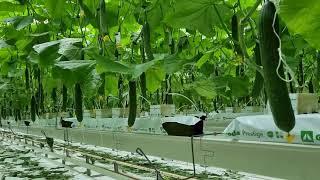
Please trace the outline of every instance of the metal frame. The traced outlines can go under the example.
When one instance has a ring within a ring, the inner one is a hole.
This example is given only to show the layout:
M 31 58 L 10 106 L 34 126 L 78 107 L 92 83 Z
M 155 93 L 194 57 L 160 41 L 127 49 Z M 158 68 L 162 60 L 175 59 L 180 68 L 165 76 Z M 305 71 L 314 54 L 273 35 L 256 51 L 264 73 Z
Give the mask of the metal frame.
M 189 179 L 195 177 L 196 177 L 196 173 L 195 162 L 194 147 L 194 137 L 199 137 L 201 138 L 205 136 L 212 135 L 217 136 L 215 135 L 225 134 L 220 132 L 219 132 L 215 132 L 213 133 L 203 134 L 197 135 L 193 135 L 190 137 L 191 141 L 191 149 L 192 155 L 191 153 L 192 158 L 193 170 L 193 176 L 192 176 L 186 179 Z

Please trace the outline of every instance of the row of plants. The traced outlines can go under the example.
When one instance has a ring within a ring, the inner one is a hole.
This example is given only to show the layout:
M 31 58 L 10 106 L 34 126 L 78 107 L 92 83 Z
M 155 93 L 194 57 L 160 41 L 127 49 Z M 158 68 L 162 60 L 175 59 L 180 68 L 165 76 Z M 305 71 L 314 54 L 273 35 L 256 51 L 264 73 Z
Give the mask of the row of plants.
M 2 0 L 0 4 L 0 94 L 1 119 L 12 115 L 18 120 L 29 115 L 33 121 L 41 114 L 72 111 L 80 122 L 83 120 L 83 109 L 129 108 L 128 125 L 133 126 L 138 111 L 149 111 L 150 105 L 165 104 L 174 104 L 177 109 L 188 109 L 195 108 L 200 111 L 211 112 L 230 106 L 240 107 L 248 105 L 255 106 L 264 106 L 267 98 L 264 88 L 264 76 L 262 66 L 269 54 L 275 56 L 277 48 L 268 52 L 266 47 L 262 45 L 261 38 L 263 30 L 259 29 L 260 17 L 262 5 L 269 2 L 260 0 L 202 0 L 194 1 L 172 0 L 114 0 L 110 1 L 100 0 Z M 315 0 L 311 0 L 307 3 L 296 0 L 273 1 L 279 29 L 281 66 L 280 74 L 287 81 L 282 84 L 281 88 L 288 88 L 290 92 L 319 92 L 320 64 L 318 27 L 319 22 L 316 18 L 319 14 Z M 268 32 L 265 38 L 272 37 L 272 32 Z M 310 8 L 310 12 L 305 14 L 305 8 Z M 270 15 L 268 21 L 274 23 Z M 270 76 L 271 81 L 278 77 Z

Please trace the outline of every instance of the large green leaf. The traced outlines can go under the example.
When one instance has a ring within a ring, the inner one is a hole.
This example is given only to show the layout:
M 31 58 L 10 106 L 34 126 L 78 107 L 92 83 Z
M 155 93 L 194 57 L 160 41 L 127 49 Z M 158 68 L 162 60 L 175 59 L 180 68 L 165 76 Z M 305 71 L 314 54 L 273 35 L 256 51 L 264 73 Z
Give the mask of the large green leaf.
M 212 81 L 204 80 L 202 81 L 196 82 L 191 85 L 191 88 L 199 95 L 203 97 L 205 97 L 211 99 L 215 97 L 216 96 L 219 89 L 219 87 L 217 87 L 216 83 Z M 222 88 L 224 88 L 223 86 Z
M 8 89 L 9 85 L 8 83 L 4 83 L 2 84 L 1 82 L 0 87 L 0 91 L 4 91 Z
M 214 50 L 209 50 L 211 51 L 208 51 L 197 61 L 196 66 L 199 68 L 201 68 L 205 63 L 211 59 L 214 53 Z
M 6 23 L 10 23 L 13 24 L 13 25 L 16 30 L 20 30 L 29 25 L 32 23 L 34 18 L 31 16 L 14 16 L 16 17 L 11 17 L 4 20 Z
M 320 27 L 320 8 L 318 0 L 309 0 L 305 1 L 297 0 L 282 0 L 280 4 L 280 14 L 282 18 L 285 22 L 290 31 L 295 34 L 299 34 L 303 36 L 308 43 L 315 48 L 320 49 L 320 35 L 319 31 Z
M 8 26 L 1 28 L 1 29 L 3 33 L 4 34 L 5 34 L 6 43 L 10 45 L 14 45 L 16 42 L 17 41 L 24 38 L 25 34 L 25 32 L 24 31 L 20 31 L 16 30 L 13 26 Z
M 101 56 L 96 53 L 94 53 L 88 52 L 89 56 L 90 56 L 97 61 L 97 69 L 98 73 L 105 73 L 103 72 L 112 73 L 117 73 L 126 74 L 130 74 L 132 70 L 130 69 L 129 65 L 123 63 L 118 61 L 115 61 L 115 59 L 116 58 L 107 56 L 108 57 Z
M 66 0 L 46 0 L 46 4 L 45 8 L 46 7 L 53 18 L 58 18 L 62 17 L 65 13 L 65 8 Z
M 105 90 L 106 95 L 108 95 L 117 96 L 118 92 L 118 77 L 114 74 L 109 74 L 105 76 Z
M 232 11 L 222 3 L 222 0 L 176 0 L 174 7 L 174 12 L 169 15 L 165 18 L 165 22 L 174 27 L 179 28 L 185 28 L 193 30 L 198 30 L 202 33 L 207 36 L 213 36 L 214 34 L 213 30 L 214 26 L 222 27 L 222 24 L 220 20 L 216 11 L 217 9 L 221 16 L 223 23 L 228 23 L 231 18 Z
M 73 47 L 73 44 L 79 44 L 82 40 L 78 38 L 66 38 L 60 40 L 47 42 L 33 46 L 34 52 L 29 53 L 29 59 L 33 62 L 39 64 L 41 65 L 39 66 L 46 67 L 52 65 L 57 61 L 60 54 L 65 55 L 71 57 L 76 57 L 71 55 L 70 51 L 70 47 Z M 72 52 L 74 53 L 78 52 L 76 51 L 77 52 Z
M 254 5 L 257 0 L 228 0 L 227 2 L 230 6 L 234 6 L 234 5 L 239 3 L 240 1 L 241 8 L 245 9 Z
M 11 12 L 16 11 L 23 11 L 25 8 L 25 6 L 23 5 L 13 3 L 5 1 L 1 1 L 0 4 L 0 12 L 3 11 Z
M 86 82 L 87 79 L 92 75 L 91 73 L 95 67 L 95 61 L 87 60 L 74 60 L 70 61 L 61 61 L 55 64 L 52 70 L 53 77 L 56 78 L 60 79 L 64 82 L 69 84 L 73 84 L 77 82 Z
M 70 45 L 64 45 L 63 48 L 60 44 L 60 48 L 58 52 L 58 53 L 64 56 L 69 60 L 72 60 L 81 59 L 82 52 L 81 48 L 78 47 L 72 44 L 68 44 Z
M 141 64 L 131 64 L 132 72 L 133 70 L 132 75 L 132 77 L 133 79 L 138 77 L 144 72 L 145 72 L 151 68 L 155 66 L 160 59 L 154 59 L 154 60 Z
M 40 44 L 33 46 L 33 49 L 39 54 L 40 54 L 46 51 L 52 47 L 59 47 L 59 43 L 61 42 L 57 41 L 51 41 L 49 42 L 48 42 Z
M 132 78 L 136 78 L 140 76 L 143 72 L 145 72 L 152 67 L 155 66 L 160 59 L 155 59 L 155 60 L 140 64 L 134 64 L 126 63 L 119 61 L 115 61 L 115 58 L 106 56 L 106 57 L 98 55 L 99 54 L 93 53 L 89 53 L 90 56 L 96 60 L 97 60 L 97 69 L 98 73 L 119 73 L 124 74 L 131 75 Z
M 210 79 L 203 80 L 197 81 L 193 83 L 186 86 L 187 88 L 193 90 L 200 96 L 202 96 L 210 99 L 215 97 L 217 94 L 225 96 L 242 97 L 248 95 L 249 91 L 249 79 L 245 77 L 233 77 L 228 75 L 228 76 L 217 77 Z
M 99 28 L 99 21 L 97 17 L 96 19 L 96 9 L 98 6 L 99 1 L 84 0 L 80 0 L 78 1 L 82 12 L 84 13 L 84 17 L 83 15 L 82 17 L 85 23 L 86 24 L 90 23 L 93 27 Z M 97 3 L 95 7 L 91 7 L 93 6 L 93 3 Z
M 155 91 L 161 87 L 161 83 L 165 78 L 165 73 L 163 69 L 161 68 L 153 68 L 146 71 L 146 79 L 147 85 L 146 83 L 147 88 L 150 93 L 154 93 Z
M 60 45 L 59 46 L 60 52 L 62 51 L 63 53 L 64 48 L 68 48 L 69 46 L 73 44 L 77 44 L 83 41 L 79 38 L 65 38 L 60 40 L 47 42 L 40 44 L 36 45 L 33 47 L 36 52 L 40 54 L 41 53 L 52 46 Z
M 186 58 L 182 58 L 177 55 L 179 54 L 176 54 L 172 55 L 166 56 L 161 59 L 161 61 L 164 71 L 168 74 L 172 74 L 176 72 L 181 71 L 184 67 L 184 66 L 188 64 L 197 62 L 202 56 L 202 54 L 198 54 L 192 58 L 188 59 Z
M 237 97 L 241 97 L 245 96 L 249 94 L 249 85 L 250 87 L 249 79 L 246 77 L 237 77 L 227 76 L 226 79 L 228 83 L 228 86 L 231 88 L 232 96 Z
M 31 52 L 29 55 L 29 60 L 35 63 L 40 65 L 42 67 L 46 67 L 54 64 L 59 56 L 58 52 L 59 48 L 59 43 L 53 42 L 47 42 L 49 43 L 45 43 L 38 45 L 34 46 L 35 52 Z
M 5 48 L 11 47 L 11 46 L 7 44 L 4 40 L 0 40 L 0 49 Z

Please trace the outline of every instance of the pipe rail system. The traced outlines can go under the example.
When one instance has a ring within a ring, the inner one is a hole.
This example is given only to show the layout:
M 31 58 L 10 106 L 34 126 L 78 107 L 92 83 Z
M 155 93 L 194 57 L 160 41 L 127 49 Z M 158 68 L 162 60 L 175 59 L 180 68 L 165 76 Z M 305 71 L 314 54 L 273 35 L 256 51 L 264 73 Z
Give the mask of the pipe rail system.
M 17 143 L 21 143 L 21 140 L 24 140 L 24 146 L 30 148 L 34 151 L 36 150 L 42 152 L 47 159 L 50 156 L 55 157 L 52 159 L 61 159 L 61 164 L 65 166 L 67 161 L 75 165 L 75 167 L 79 167 L 78 166 L 86 168 L 86 175 L 91 177 L 91 171 L 96 171 L 102 175 L 114 177 L 124 179 L 132 179 L 136 180 L 137 178 L 133 176 L 119 171 L 119 165 L 122 166 L 144 171 L 149 172 L 155 172 L 156 174 L 157 180 L 163 180 L 162 174 L 167 177 L 170 177 L 178 179 L 195 179 L 193 178 L 187 177 L 180 175 L 158 170 L 153 166 L 150 160 L 146 158 L 152 167 L 152 168 L 112 159 L 104 157 L 94 154 L 80 150 L 71 149 L 71 146 L 66 146 L 65 144 L 61 145 L 56 143 L 57 144 L 52 143 L 52 147 L 48 148 L 52 151 L 48 152 L 44 148 L 43 140 L 42 142 L 39 137 L 31 135 L 20 135 L 13 132 L 10 127 L 11 131 L 2 130 L 0 134 L 2 138 L 6 138 L 11 141 L 11 143 L 15 142 Z M 109 162 L 113 164 L 113 170 L 112 170 L 95 165 L 95 160 L 100 160 Z M 81 156 L 85 158 L 85 163 L 77 158 L 73 158 L 69 155 L 77 153 L 82 155 Z M 55 152 L 54 149 L 64 149 L 64 154 L 62 155 Z M 137 151 L 137 154 L 146 156 L 140 148 L 138 148 Z M 45 132 L 42 132 L 47 139 Z M 31 144 L 27 143 L 31 141 Z

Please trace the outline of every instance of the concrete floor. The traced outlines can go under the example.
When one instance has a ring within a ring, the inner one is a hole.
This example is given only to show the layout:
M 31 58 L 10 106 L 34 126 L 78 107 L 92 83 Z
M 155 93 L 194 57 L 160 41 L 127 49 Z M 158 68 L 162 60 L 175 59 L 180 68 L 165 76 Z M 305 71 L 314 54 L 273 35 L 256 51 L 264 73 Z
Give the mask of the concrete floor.
M 219 137 L 208 137 L 195 138 L 194 143 L 194 150 L 196 163 L 204 165 L 213 166 L 262 175 L 287 179 L 296 179 L 319 180 L 320 176 L 317 171 L 319 169 L 320 155 L 320 146 L 295 145 L 289 144 L 269 143 L 242 141 L 233 141 Z M 69 135 L 73 142 L 79 142 L 134 152 L 137 147 L 142 148 L 146 154 L 161 157 L 178 160 L 192 162 L 191 153 L 191 147 L 190 138 L 186 137 L 179 137 L 163 135 L 158 135 L 116 132 L 91 130 L 85 129 L 71 129 Z M 45 131 L 47 135 L 59 139 L 63 139 L 64 129 L 48 128 L 30 128 L 29 133 L 41 135 L 41 130 Z M 15 127 L 15 131 L 26 132 L 26 127 Z

